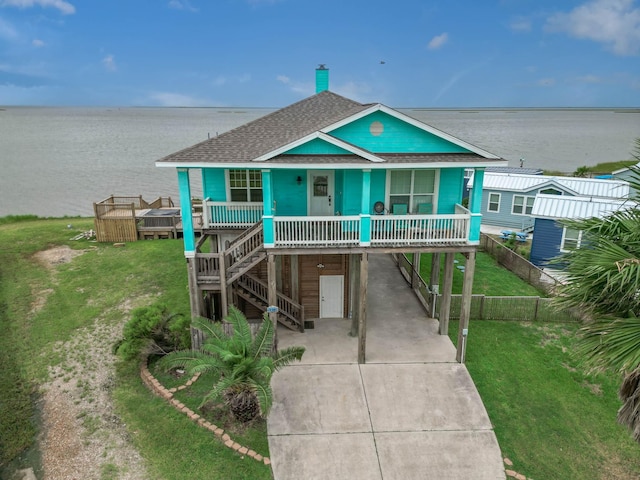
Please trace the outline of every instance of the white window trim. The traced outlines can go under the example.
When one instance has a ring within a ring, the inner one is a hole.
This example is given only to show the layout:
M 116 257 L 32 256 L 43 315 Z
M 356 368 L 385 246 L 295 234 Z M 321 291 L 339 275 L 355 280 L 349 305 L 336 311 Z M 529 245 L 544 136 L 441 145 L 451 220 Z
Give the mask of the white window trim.
M 499 213 L 500 212 L 501 202 L 501 193 L 495 192 L 488 192 L 487 203 L 487 212 L 495 213 Z M 490 207 L 492 202 L 491 201 L 491 196 L 494 195 L 498 195 L 497 208 L 496 210 L 492 210 Z
M 226 194 L 227 201 L 229 202 L 233 201 L 231 199 L 230 172 L 231 169 L 226 169 L 225 172 Z M 244 170 L 247 176 L 249 170 L 256 170 L 261 172 L 261 170 L 253 168 L 254 169 L 244 168 L 232 169 L 235 170 Z M 250 183 L 247 177 L 247 198 L 249 198 Z M 261 187 L 264 195 L 264 187 L 262 184 L 262 172 L 261 174 L 260 180 L 261 182 Z M 246 201 L 249 202 L 249 200 Z
M 414 172 L 417 170 L 431 170 L 435 172 L 434 179 L 434 187 L 432 209 L 434 215 L 438 210 L 438 200 L 440 181 L 439 182 L 440 173 L 440 169 L 424 168 L 426 169 L 408 169 L 412 172 L 411 179 L 411 190 L 409 204 L 409 208 L 413 199 Z M 385 208 L 390 210 L 390 200 L 391 196 L 390 192 L 391 186 L 391 170 L 387 170 L 385 188 Z M 419 196 L 424 194 L 415 194 Z
M 566 225 L 563 229 L 562 237 L 560 247 L 560 252 L 565 253 L 571 252 L 573 250 L 569 249 L 566 249 L 565 246 L 566 235 L 567 231 Z M 578 236 L 577 240 L 576 249 L 578 249 L 581 247 L 583 231 L 579 230 L 581 231 L 578 231 Z M 574 240 L 573 238 L 570 240 Z
M 511 213 L 512 215 L 529 216 L 532 214 L 530 213 L 526 213 L 527 205 L 527 199 L 531 199 L 535 200 L 535 196 L 519 195 L 514 195 L 512 199 L 512 204 Z M 515 199 L 518 197 L 522 197 L 523 199 L 523 211 L 522 213 L 518 213 L 514 212 L 515 203 Z

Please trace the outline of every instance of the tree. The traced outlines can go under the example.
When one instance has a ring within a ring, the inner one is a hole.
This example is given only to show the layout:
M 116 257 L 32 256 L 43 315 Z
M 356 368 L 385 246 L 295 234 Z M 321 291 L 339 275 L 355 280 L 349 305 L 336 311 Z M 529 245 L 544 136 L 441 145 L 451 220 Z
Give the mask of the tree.
M 623 380 L 618 394 L 623 404 L 618 413 L 618 421 L 630 429 L 635 440 L 640 441 L 640 208 L 636 202 L 640 202 L 640 168 L 635 166 L 631 168 L 633 177 L 630 182 L 634 191 L 628 207 L 601 219 L 596 218 L 563 222 L 566 226 L 582 231 L 582 247 L 562 255 L 558 261 L 565 265 L 568 281 L 560 290 L 556 301 L 559 306 L 579 309 L 586 313 L 589 318 L 581 328 L 576 352 L 592 371 L 613 371 L 621 374 Z M 634 157 L 640 161 L 640 139 L 637 139 Z
M 579 177 L 583 178 L 589 176 L 591 172 L 589 167 L 585 166 L 581 166 L 576 169 L 573 174 L 574 177 Z
M 222 399 L 229 407 L 235 418 L 243 422 L 250 421 L 258 415 L 267 416 L 272 404 L 273 396 L 270 383 L 273 373 L 278 369 L 296 360 L 300 360 L 304 352 L 304 347 L 292 347 L 272 352 L 275 328 L 268 315 L 264 315 L 263 322 L 254 337 L 246 318 L 236 307 L 230 307 L 229 315 L 225 319 L 233 328 L 232 334 L 227 334 L 221 324 L 203 318 L 193 319 L 193 326 L 201 330 L 206 337 L 200 350 L 186 350 L 171 353 L 161 359 L 158 365 L 166 370 L 182 367 L 191 375 L 198 373 L 216 372 L 217 377 L 210 391 L 203 399 L 201 407 L 207 402 Z

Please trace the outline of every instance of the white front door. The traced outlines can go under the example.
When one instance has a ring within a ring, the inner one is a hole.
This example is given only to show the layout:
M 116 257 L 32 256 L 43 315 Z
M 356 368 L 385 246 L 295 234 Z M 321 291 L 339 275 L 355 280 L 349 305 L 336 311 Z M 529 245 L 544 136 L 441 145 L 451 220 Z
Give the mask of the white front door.
M 344 275 L 320 275 L 320 303 L 319 314 L 320 318 L 344 318 Z
M 330 170 L 321 170 L 319 171 L 309 171 L 309 177 L 308 181 L 309 189 L 309 216 L 330 216 L 334 215 L 334 171 Z

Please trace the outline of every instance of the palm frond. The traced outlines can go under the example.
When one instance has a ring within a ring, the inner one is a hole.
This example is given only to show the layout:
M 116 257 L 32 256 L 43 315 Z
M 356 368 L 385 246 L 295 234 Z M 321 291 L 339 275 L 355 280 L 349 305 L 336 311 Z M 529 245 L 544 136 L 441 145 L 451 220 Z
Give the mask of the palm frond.
M 579 332 L 579 339 L 576 346 L 576 353 L 583 358 L 587 366 L 594 370 L 612 370 L 624 373 L 634 371 L 640 368 L 640 319 L 632 317 L 630 318 L 606 318 L 584 325 Z
M 205 343 L 207 339 L 213 339 L 222 340 L 228 336 L 220 324 L 212 321 L 206 318 L 201 317 L 197 317 L 192 320 L 192 326 L 200 330 L 204 333 L 205 337 Z
M 305 347 L 301 346 L 293 346 L 278 351 L 278 353 L 274 357 L 274 366 L 276 370 L 293 362 L 294 361 L 300 361 L 305 351 Z
M 266 312 L 263 317 L 262 323 L 254 339 L 249 353 L 252 357 L 257 358 L 261 356 L 269 355 L 273 347 L 273 341 L 275 329 L 273 323 Z
M 253 382 L 252 385 L 257 398 L 259 403 L 262 416 L 266 418 L 270 411 L 272 405 L 273 399 L 273 395 L 271 387 L 269 382 Z
M 250 345 L 252 338 L 250 327 L 244 314 L 239 309 L 232 305 L 229 308 L 229 312 L 224 320 L 233 326 L 233 336 L 237 339 L 244 345 Z

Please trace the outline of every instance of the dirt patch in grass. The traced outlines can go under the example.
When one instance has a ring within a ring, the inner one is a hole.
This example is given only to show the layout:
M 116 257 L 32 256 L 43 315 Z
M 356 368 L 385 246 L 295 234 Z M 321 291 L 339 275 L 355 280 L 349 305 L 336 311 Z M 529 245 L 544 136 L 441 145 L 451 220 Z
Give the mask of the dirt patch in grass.
M 122 334 L 122 322 L 115 325 L 103 323 L 98 319 L 94 325 L 80 329 L 71 341 L 56 344 L 55 350 L 62 353 L 63 358 L 59 365 L 49 368 L 50 381 L 42 387 L 43 428 L 39 443 L 42 457 L 43 478 L 52 480 L 77 479 L 79 474 L 85 479 L 102 479 L 105 470 L 116 470 L 121 478 L 134 480 L 148 478 L 143 460 L 134 447 L 126 428 L 114 408 L 111 395 L 115 382 L 115 357 L 111 351 L 113 344 Z M 126 301 L 127 305 L 119 305 L 118 311 L 128 312 L 138 301 Z
M 74 258 L 85 253 L 86 250 L 75 250 L 66 245 L 56 246 L 47 250 L 43 250 L 36 253 L 34 255 L 35 260 L 49 269 L 51 269 L 58 265 L 71 262 L 70 261 Z

